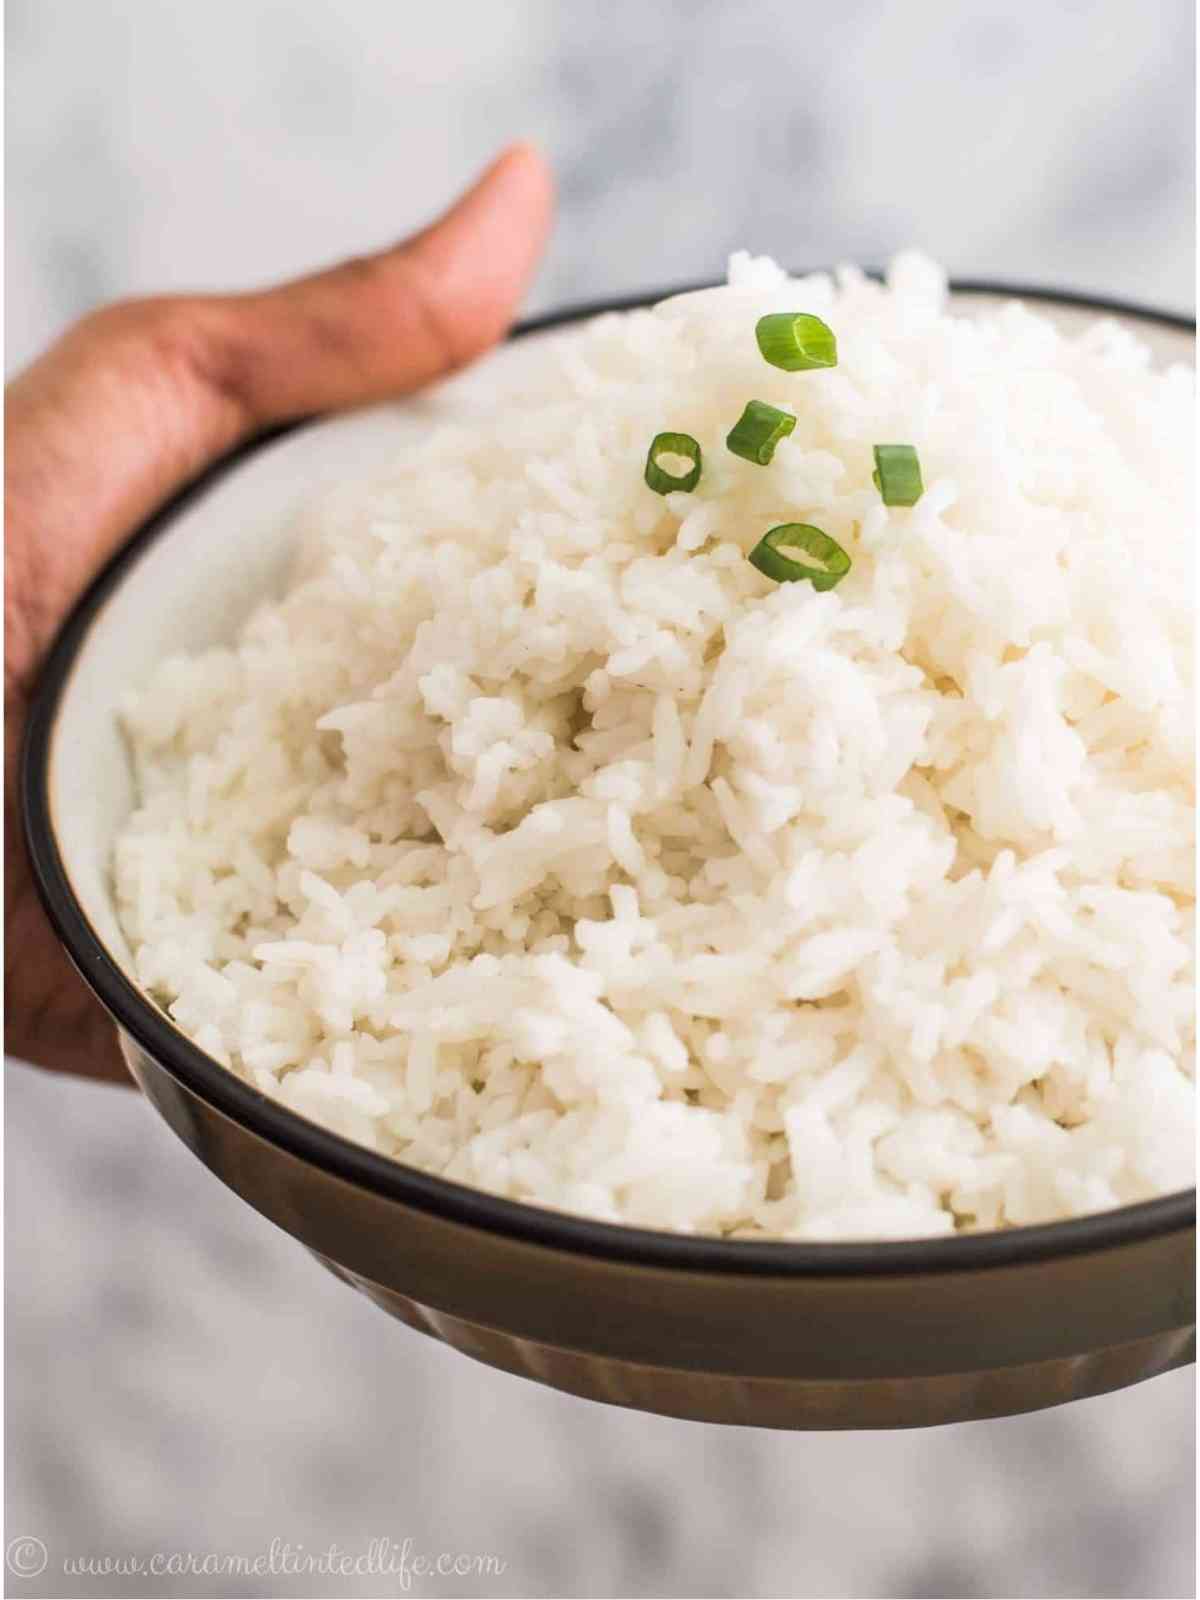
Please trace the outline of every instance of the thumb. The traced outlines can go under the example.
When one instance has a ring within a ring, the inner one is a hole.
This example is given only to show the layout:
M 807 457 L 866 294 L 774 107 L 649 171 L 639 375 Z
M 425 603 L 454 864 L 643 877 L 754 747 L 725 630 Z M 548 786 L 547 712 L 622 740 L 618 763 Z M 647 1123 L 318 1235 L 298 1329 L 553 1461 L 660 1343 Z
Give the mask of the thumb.
M 408 391 L 473 359 L 503 335 L 537 264 L 547 233 L 551 204 L 550 179 L 543 160 L 531 146 L 517 145 L 503 153 L 443 217 L 413 238 L 380 254 L 354 260 L 275 290 L 216 301 L 207 377 L 244 412 L 246 425 L 258 426 L 318 410 L 336 409 Z
M 528 145 L 509 148 L 438 222 L 400 245 L 273 290 L 236 296 L 172 297 L 114 305 L 86 318 L 9 387 L 6 410 L 6 611 L 25 670 L 31 672 L 61 618 L 103 560 L 161 501 L 242 438 L 282 420 L 376 400 L 412 389 L 474 358 L 503 334 L 540 258 L 552 210 L 551 181 L 543 159 Z

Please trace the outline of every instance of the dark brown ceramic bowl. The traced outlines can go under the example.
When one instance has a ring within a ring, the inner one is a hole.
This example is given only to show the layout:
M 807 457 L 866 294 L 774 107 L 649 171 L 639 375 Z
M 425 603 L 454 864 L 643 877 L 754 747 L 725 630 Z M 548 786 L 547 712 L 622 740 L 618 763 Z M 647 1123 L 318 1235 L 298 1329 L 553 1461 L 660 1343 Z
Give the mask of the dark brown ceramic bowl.
M 280 580 L 290 541 L 283 512 L 321 482 L 371 468 L 397 440 L 439 417 L 490 408 L 521 365 L 530 340 L 577 318 L 658 298 L 644 295 L 615 306 L 588 306 L 531 324 L 481 368 L 417 403 L 307 424 L 251 446 L 204 478 L 141 531 L 86 595 L 54 645 L 31 717 L 22 774 L 27 842 L 47 909 L 76 966 L 117 1023 L 126 1058 L 144 1093 L 189 1148 L 226 1184 L 393 1315 L 485 1362 L 586 1397 L 686 1418 L 797 1429 L 914 1426 L 1019 1412 L 1110 1390 L 1185 1363 L 1194 1351 L 1194 1190 L 1066 1223 L 946 1239 L 825 1245 L 688 1237 L 588 1221 L 505 1200 L 408 1168 L 353 1145 L 264 1097 L 197 1049 L 137 986 L 109 895 L 108 864 L 113 835 L 132 804 L 131 778 L 113 711 L 124 689 L 148 676 L 167 653 L 226 639 L 253 602 Z M 1163 314 L 1026 290 L 961 284 L 956 300 L 966 315 L 999 293 L 1018 293 L 1066 322 L 1107 312 L 1135 325 L 1163 357 L 1191 359 L 1192 324 Z

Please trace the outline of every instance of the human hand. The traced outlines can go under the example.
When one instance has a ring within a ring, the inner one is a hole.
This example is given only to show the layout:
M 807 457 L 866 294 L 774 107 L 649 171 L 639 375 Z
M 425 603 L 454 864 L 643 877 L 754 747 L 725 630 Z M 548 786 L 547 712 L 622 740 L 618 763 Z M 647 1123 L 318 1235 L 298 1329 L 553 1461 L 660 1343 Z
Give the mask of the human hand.
M 27 706 L 42 661 L 61 622 L 106 558 L 168 497 L 240 441 L 277 423 L 409 392 L 472 360 L 503 336 L 540 256 L 552 209 L 551 181 L 542 157 L 525 145 L 504 152 L 472 189 L 433 226 L 396 247 L 270 291 L 234 296 L 175 296 L 115 304 L 86 317 L 8 387 L 6 408 L 5 795 L 6 1049 L 37 1064 L 95 1077 L 126 1079 L 112 1025 L 70 965 L 37 900 L 23 846 L 16 794 L 16 766 Z

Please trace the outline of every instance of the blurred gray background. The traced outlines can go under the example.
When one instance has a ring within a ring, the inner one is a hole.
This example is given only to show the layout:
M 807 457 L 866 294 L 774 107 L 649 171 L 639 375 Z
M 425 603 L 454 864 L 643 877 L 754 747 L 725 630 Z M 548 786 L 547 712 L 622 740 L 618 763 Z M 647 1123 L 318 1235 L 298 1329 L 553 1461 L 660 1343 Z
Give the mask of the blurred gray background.
M 718 274 L 730 248 L 767 250 L 796 265 L 883 258 L 907 243 L 931 249 L 956 273 L 1055 283 L 1187 309 L 1193 298 L 1193 9 L 1188 0 L 1063 0 L 1019 6 L 982 0 L 640 0 L 480 0 L 441 7 L 391 0 L 9 0 L 7 350 L 10 373 L 94 303 L 138 291 L 256 285 L 374 245 L 423 222 L 511 136 L 538 138 L 559 171 L 561 218 L 532 306 Z M 501 1578 L 416 1582 L 412 1593 L 550 1596 L 1183 1596 L 1193 1593 L 1193 1380 L 1190 1371 L 1053 1413 L 919 1433 L 791 1436 L 707 1428 L 587 1405 L 471 1364 L 383 1318 L 210 1178 L 131 1093 L 59 1082 L 14 1064 L 8 1069 L 7 1534 L 43 1539 L 51 1564 L 38 1580 L 8 1577 L 8 1594 L 386 1594 L 396 1580 L 64 1578 L 65 1556 L 265 1551 L 273 1540 L 360 1553 L 382 1536 L 420 1551 L 495 1554 L 508 1564 Z

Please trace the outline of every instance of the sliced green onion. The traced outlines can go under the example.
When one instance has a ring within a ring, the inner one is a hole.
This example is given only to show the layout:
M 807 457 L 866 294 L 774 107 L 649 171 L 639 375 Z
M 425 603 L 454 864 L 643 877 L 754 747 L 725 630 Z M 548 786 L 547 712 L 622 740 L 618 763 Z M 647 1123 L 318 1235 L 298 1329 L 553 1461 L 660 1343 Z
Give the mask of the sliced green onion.
M 688 434 L 665 432 L 655 436 L 648 453 L 645 470 L 645 481 L 652 490 L 663 495 L 673 491 L 692 492 L 700 478 L 702 466 L 701 448 L 698 442 Z M 664 455 L 678 455 L 693 462 L 691 469 L 676 476 L 658 465 L 658 458 Z
M 763 402 L 751 400 L 746 405 L 741 417 L 727 436 L 727 448 L 737 456 L 760 465 L 766 465 L 771 461 L 778 441 L 792 433 L 796 422 L 795 416 Z
M 822 320 L 813 315 L 800 313 L 777 313 L 764 316 L 758 320 L 755 331 L 759 350 L 769 364 L 788 371 L 833 367 L 837 365 L 837 348 L 835 334 Z
M 917 503 L 923 493 L 923 484 L 918 456 L 915 448 L 907 444 L 874 445 L 875 470 L 872 477 L 885 505 L 909 507 Z
M 814 525 L 788 523 L 772 528 L 749 554 L 748 559 L 763 574 L 777 582 L 810 581 L 818 591 L 831 590 L 851 568 L 851 559 L 838 543 Z

